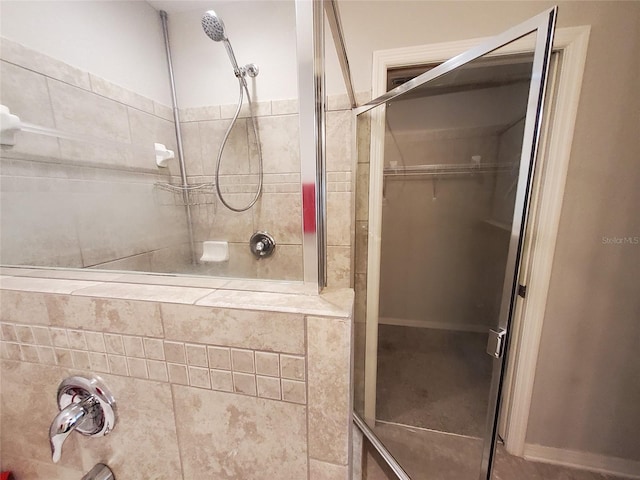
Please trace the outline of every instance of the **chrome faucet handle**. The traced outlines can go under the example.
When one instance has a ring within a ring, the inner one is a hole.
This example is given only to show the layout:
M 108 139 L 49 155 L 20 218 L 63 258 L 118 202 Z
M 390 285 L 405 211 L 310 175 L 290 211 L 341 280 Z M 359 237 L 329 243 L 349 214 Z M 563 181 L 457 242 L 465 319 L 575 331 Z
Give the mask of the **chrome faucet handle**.
M 73 403 L 64 408 L 55 418 L 50 427 L 50 441 L 52 453 L 52 459 L 55 464 L 61 459 L 62 446 L 69 434 L 77 428 L 88 418 L 89 410 L 93 407 L 94 403 L 92 397 L 88 397 L 78 403 Z
M 254 233 L 250 239 L 249 244 L 251 251 L 257 259 L 268 257 L 274 253 L 276 247 L 276 243 L 272 236 L 268 232 L 259 231 Z
M 78 376 L 66 378 L 58 388 L 57 400 L 60 411 L 53 420 L 50 429 L 50 440 L 53 462 L 57 463 L 61 458 L 62 446 L 71 432 L 76 431 L 84 435 L 99 436 L 107 435 L 114 427 L 116 420 L 116 407 L 114 398 L 99 377 L 86 378 Z

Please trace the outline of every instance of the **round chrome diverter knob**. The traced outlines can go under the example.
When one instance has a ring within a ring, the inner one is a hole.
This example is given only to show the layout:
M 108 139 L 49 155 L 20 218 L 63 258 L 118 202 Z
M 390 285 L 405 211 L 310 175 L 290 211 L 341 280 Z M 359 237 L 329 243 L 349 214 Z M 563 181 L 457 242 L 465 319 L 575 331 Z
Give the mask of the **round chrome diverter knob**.
M 275 250 L 276 246 L 275 241 L 271 235 L 266 232 L 257 232 L 252 235 L 249 243 L 251 251 L 258 259 L 264 258 L 269 256 L 273 254 Z

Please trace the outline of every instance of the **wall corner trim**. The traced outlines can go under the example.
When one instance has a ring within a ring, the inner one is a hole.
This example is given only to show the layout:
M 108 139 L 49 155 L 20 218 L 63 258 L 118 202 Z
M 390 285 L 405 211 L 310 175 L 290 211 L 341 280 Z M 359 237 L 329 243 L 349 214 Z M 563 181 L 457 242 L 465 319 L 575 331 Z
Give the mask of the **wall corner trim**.
M 524 451 L 540 344 L 564 194 L 579 101 L 590 30 L 589 26 L 556 29 L 554 51 L 562 52 L 562 61 L 557 77 L 557 97 L 554 111 L 550 114 L 550 127 L 542 153 L 546 158 L 554 160 L 545 163 L 546 172 L 540 186 L 541 193 L 534 208 L 538 211 L 530 218 L 530 247 L 523 260 L 524 270 L 520 283 L 528 285 L 527 300 L 518 299 L 519 308 L 514 320 L 520 334 L 513 339 L 517 348 L 510 348 L 509 370 L 505 385 L 505 404 L 502 408 L 505 424 L 504 438 L 507 451 L 512 455 L 523 456 Z

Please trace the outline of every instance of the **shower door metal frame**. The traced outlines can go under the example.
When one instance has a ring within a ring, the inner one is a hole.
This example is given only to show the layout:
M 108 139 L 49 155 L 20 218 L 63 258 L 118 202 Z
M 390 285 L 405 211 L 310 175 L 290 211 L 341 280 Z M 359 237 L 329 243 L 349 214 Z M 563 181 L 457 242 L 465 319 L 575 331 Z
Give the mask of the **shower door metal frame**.
M 394 98 L 442 76 L 476 59 L 489 54 L 530 34 L 535 34 L 534 58 L 528 99 L 520 167 L 514 212 L 510 238 L 498 327 L 506 333 L 506 346 L 502 355 L 494 360 L 483 452 L 480 469 L 480 480 L 489 479 L 495 450 L 500 397 L 509 342 L 509 327 L 516 299 L 521 256 L 528 215 L 528 208 L 540 137 L 548 67 L 551 55 L 558 7 L 554 7 L 520 24 L 445 62 L 400 86 L 353 110 L 355 117 L 381 105 L 381 110 L 372 115 L 371 132 L 384 130 L 384 105 Z M 377 344 L 378 306 L 379 297 L 382 212 L 380 208 L 370 209 L 368 243 L 367 321 L 366 346 L 367 352 Z M 370 198 L 382 199 L 382 174 L 383 162 L 374 163 L 374 158 L 381 159 L 385 141 L 380 135 L 374 143 L 372 134 L 370 176 Z M 369 428 L 360 428 L 400 479 L 408 478 L 400 465 Z M 365 398 L 375 398 L 376 365 L 367 358 L 365 364 Z M 365 419 L 375 419 L 375 402 L 372 409 L 365 404 Z M 365 421 L 354 411 L 356 425 Z
M 327 283 L 327 242 L 326 231 L 327 217 L 326 140 L 325 121 L 326 117 L 325 86 L 325 15 L 335 44 L 345 84 L 352 107 L 357 106 L 352 83 L 341 24 L 338 6 L 335 0 L 310 1 L 306 0 L 295 0 L 296 18 L 297 53 L 299 103 L 301 186 L 302 190 L 303 280 L 309 291 L 321 292 Z
M 325 148 L 325 101 L 324 50 L 324 13 L 322 1 L 295 0 L 297 49 L 300 144 L 301 185 L 302 193 L 302 218 L 303 280 L 306 287 L 318 293 L 326 286 L 326 171 Z

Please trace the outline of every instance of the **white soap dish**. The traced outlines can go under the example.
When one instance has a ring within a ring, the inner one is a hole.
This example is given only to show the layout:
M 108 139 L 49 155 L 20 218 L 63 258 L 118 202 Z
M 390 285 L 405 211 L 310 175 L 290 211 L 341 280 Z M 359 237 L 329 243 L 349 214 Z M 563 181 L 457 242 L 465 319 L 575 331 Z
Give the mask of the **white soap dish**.
M 214 262 L 225 262 L 229 260 L 229 255 L 228 242 L 224 241 L 203 241 L 203 253 L 200 261 L 205 263 Z

